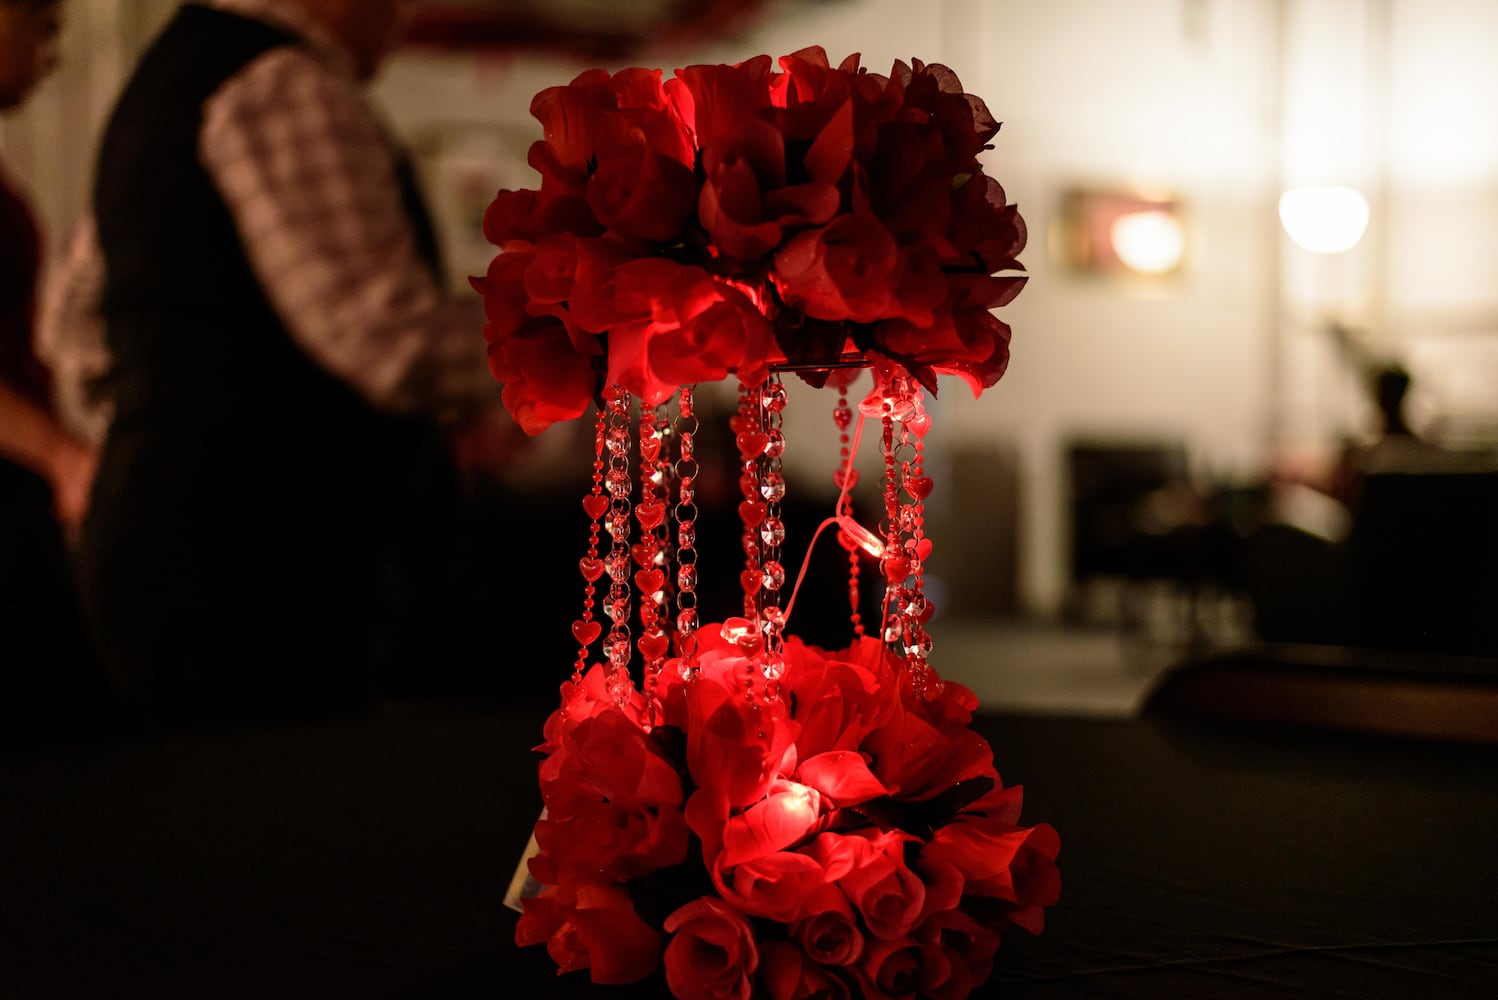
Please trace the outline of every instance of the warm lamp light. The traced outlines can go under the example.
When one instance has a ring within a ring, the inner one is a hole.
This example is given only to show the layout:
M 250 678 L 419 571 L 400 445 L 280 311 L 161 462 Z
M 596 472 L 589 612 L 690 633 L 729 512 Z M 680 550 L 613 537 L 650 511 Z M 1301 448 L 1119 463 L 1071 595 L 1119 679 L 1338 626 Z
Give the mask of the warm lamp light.
M 1279 215 L 1286 232 L 1296 244 L 1309 251 L 1320 254 L 1329 254 L 1347 251 L 1357 244 L 1367 228 L 1370 213 L 1367 199 L 1358 191 L 1349 187 L 1296 188 L 1284 193 L 1279 201 Z
M 1178 275 L 1188 253 L 1188 222 L 1180 202 L 1168 192 L 1146 192 L 1131 190 L 1091 190 L 1079 188 L 1066 191 L 1052 234 L 1052 246 L 1059 257 L 1079 272 L 1116 278 L 1133 288 L 1164 287 L 1162 280 Z
M 1175 269 L 1181 262 L 1185 249 L 1185 234 L 1179 219 L 1170 212 L 1157 209 L 1123 214 L 1113 220 L 1110 230 L 1110 243 L 1119 260 L 1130 270 L 1151 275 L 1165 274 Z

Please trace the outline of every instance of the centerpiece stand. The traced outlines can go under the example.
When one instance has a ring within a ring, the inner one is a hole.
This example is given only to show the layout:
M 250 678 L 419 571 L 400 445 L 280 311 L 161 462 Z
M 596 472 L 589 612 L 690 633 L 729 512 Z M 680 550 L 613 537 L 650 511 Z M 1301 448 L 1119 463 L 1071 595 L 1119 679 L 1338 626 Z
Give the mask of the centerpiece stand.
M 537 96 L 531 108 L 546 130 L 529 157 L 543 177 L 539 191 L 500 191 L 485 220 L 500 253 L 475 287 L 485 296 L 490 363 L 511 412 L 528 432 L 595 411 L 573 667 L 540 743 L 543 811 L 522 881 L 517 943 L 545 945 L 561 972 L 588 969 L 594 983 L 633 983 L 659 972 L 676 998 L 964 997 L 988 976 L 1006 928 L 1038 932 L 1059 891 L 1054 830 L 1019 824 L 1021 789 L 1002 785 L 987 743 L 969 727 L 977 699 L 933 669 L 925 501 L 935 487 L 923 461 L 938 375 L 957 375 L 977 393 L 997 382 L 1008 362 L 1009 329 L 991 313 L 1019 293 L 1023 221 L 976 159 L 999 126 L 944 66 L 898 63 L 888 78 L 866 73 L 852 56 L 834 69 L 816 47 L 782 58 L 778 74 L 765 56 L 732 66 L 688 66 L 666 82 L 658 70 L 592 71 Z M 789 628 L 804 568 L 784 564 L 787 374 L 836 392 L 837 499 L 817 534 L 831 530 L 848 555 L 850 645 L 834 652 L 803 643 Z M 698 385 L 732 378 L 739 389 L 732 429 L 743 562 L 698 567 Z M 877 521 L 861 524 L 850 501 L 864 432 L 877 439 L 882 464 Z M 742 614 L 702 622 L 696 592 L 706 573 L 738 573 Z M 871 578 L 884 592 L 877 621 L 863 621 L 858 594 Z M 866 369 L 873 386 L 855 399 L 849 392 Z

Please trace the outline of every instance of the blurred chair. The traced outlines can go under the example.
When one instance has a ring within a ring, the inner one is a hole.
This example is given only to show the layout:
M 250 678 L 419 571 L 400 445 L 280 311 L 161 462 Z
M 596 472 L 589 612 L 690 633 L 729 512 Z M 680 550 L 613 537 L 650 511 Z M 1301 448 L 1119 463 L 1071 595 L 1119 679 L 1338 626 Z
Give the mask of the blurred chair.
M 1187 641 L 1193 643 L 1200 638 L 1195 603 L 1204 585 L 1226 583 L 1233 564 L 1223 524 L 1213 513 L 1210 501 L 1191 480 L 1186 448 L 1181 442 L 1114 442 L 1076 441 L 1066 447 L 1071 529 L 1070 591 L 1067 602 L 1068 617 L 1083 618 L 1094 582 L 1113 581 L 1122 585 L 1120 615 L 1126 632 L 1139 633 L 1143 624 L 1143 601 L 1148 585 L 1166 583 L 1184 591 Z

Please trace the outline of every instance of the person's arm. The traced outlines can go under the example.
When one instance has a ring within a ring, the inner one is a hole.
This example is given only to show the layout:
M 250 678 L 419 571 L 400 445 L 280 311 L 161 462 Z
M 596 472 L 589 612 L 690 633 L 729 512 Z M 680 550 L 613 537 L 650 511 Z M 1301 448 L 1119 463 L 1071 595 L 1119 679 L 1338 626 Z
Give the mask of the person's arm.
M 52 373 L 54 404 L 58 418 L 71 433 L 88 442 L 101 442 L 111 417 L 111 404 L 100 400 L 94 386 L 108 371 L 110 360 L 100 306 L 103 284 L 103 260 L 92 218 L 87 218 L 75 229 L 66 256 L 44 286 L 33 347 L 37 355 Z
M 51 485 L 59 520 L 70 527 L 79 523 L 86 509 L 96 463 L 95 450 L 67 431 L 48 411 L 14 388 L 0 380 L 0 454 L 44 478 Z
M 479 305 L 449 303 L 419 253 L 396 179 L 394 148 L 354 84 L 327 71 L 308 53 L 290 48 L 273 50 L 229 81 L 207 104 L 199 154 L 235 218 L 255 272 L 291 335 L 316 362 L 363 393 L 374 404 L 394 410 L 477 406 L 497 400 L 497 387 L 488 374 Z

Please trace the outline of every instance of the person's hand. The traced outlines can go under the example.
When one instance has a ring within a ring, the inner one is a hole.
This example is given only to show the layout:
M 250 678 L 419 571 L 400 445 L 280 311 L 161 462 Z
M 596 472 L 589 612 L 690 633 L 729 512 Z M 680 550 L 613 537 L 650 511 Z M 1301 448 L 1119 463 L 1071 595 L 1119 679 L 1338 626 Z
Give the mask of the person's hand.
M 86 514 L 93 481 L 97 469 L 98 454 L 95 448 L 71 438 L 65 438 L 52 450 L 49 477 L 53 493 L 55 512 L 58 519 L 70 533 L 76 531 Z

